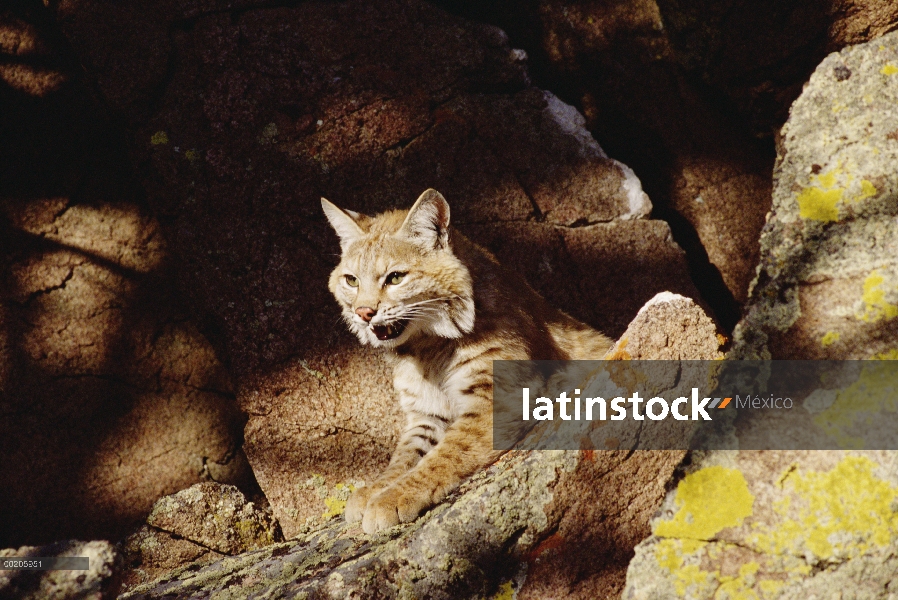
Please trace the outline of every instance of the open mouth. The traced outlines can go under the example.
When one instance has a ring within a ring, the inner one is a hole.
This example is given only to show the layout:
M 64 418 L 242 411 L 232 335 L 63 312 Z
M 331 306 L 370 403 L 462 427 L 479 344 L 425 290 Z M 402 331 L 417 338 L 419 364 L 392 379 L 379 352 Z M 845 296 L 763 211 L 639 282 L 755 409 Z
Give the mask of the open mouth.
M 383 341 L 397 338 L 402 334 L 408 322 L 407 320 L 399 320 L 387 325 L 371 325 L 371 329 L 377 338 L 379 340 Z

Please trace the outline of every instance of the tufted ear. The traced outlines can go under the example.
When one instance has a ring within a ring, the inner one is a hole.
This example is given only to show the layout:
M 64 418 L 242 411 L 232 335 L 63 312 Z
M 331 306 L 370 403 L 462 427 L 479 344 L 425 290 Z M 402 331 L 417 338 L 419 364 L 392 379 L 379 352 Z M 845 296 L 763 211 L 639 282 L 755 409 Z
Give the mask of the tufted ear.
M 448 203 L 440 193 L 433 189 L 429 189 L 422 193 L 409 212 L 399 231 L 412 241 L 422 246 L 428 250 L 448 247 L 450 212 Z
M 321 202 L 323 211 L 328 220 L 340 239 L 341 251 L 345 251 L 351 243 L 364 235 L 364 231 L 359 226 L 355 220 L 360 215 L 351 211 L 345 211 L 339 208 L 325 198 L 321 198 Z

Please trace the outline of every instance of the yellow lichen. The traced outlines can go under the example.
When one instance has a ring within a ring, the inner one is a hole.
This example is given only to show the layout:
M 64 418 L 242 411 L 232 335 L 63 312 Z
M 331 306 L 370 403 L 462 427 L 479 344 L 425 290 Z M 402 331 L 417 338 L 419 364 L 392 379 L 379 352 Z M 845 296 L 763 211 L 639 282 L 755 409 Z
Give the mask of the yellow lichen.
M 169 139 L 165 131 L 158 131 L 152 135 L 150 141 L 151 145 L 163 145 L 169 143 Z
M 821 339 L 821 345 L 825 348 L 839 341 L 840 337 L 840 333 L 835 331 L 828 331 Z
M 762 593 L 762 596 L 766 599 L 778 598 L 782 589 L 785 585 L 784 581 L 776 580 L 761 580 L 758 585 Z
M 513 585 L 513 581 L 508 581 L 500 585 L 496 593 L 491 600 L 514 600 L 515 596 Z
M 898 66 L 891 63 L 887 63 L 881 70 L 881 73 L 889 76 L 898 73 Z
M 191 149 L 186 151 L 184 155 L 187 160 L 193 162 L 200 158 L 199 153 L 196 149 Z
M 827 190 L 816 187 L 807 187 L 797 196 L 801 218 L 829 222 L 838 220 L 838 209 L 837 205 L 841 199 L 843 194 L 843 189 L 839 188 Z
M 877 360 L 898 360 L 898 348 L 890 350 L 884 352 L 878 353 L 872 356 L 872 359 Z
M 878 192 L 877 188 L 868 180 L 865 179 L 860 182 L 861 189 L 859 193 L 849 198 L 850 201 L 856 203 L 871 197 L 874 197 Z
M 881 548 L 893 542 L 898 532 L 898 516 L 892 508 L 898 497 L 898 489 L 873 475 L 876 464 L 865 456 L 848 456 L 829 472 L 809 472 L 802 474 L 793 470 L 785 480 L 785 489 L 796 497 L 791 509 L 775 505 L 775 511 L 785 518 L 776 526 L 758 526 L 758 532 L 747 540 L 762 551 L 777 554 L 803 554 L 809 550 L 819 559 L 851 558 L 864 554 L 874 546 Z
M 697 565 L 690 564 L 678 570 L 675 574 L 676 578 L 674 582 L 675 588 L 679 596 L 685 596 L 687 589 L 691 586 L 698 587 L 694 595 L 699 597 L 704 596 L 714 588 L 717 573 L 704 571 Z
M 802 190 L 796 198 L 799 208 L 801 218 L 828 222 L 837 221 L 839 217 L 839 203 L 844 201 L 855 203 L 874 196 L 878 193 L 877 189 L 869 180 L 861 180 L 858 185 L 859 190 L 849 195 L 846 193 L 856 179 L 852 174 L 845 173 L 841 165 L 829 171 L 818 175 L 812 175 L 810 185 Z M 845 166 L 849 168 L 857 167 L 852 163 Z M 842 185 L 836 185 L 841 181 Z
M 724 598 L 731 600 L 761 600 L 753 588 L 755 581 L 755 575 L 761 566 L 756 562 L 751 562 L 741 565 L 738 576 L 721 576 L 719 579 L 720 585 L 715 593 L 715 597 Z
M 334 487 L 334 494 L 323 499 L 327 510 L 322 515 L 322 519 L 328 519 L 343 514 L 350 494 L 355 491 L 356 487 L 350 484 L 337 483 Z
M 882 288 L 885 280 L 878 270 L 873 270 L 865 280 L 863 286 L 862 300 L 864 304 L 864 312 L 857 316 L 858 319 L 869 323 L 892 319 L 898 316 L 898 305 L 892 304 L 886 301 L 886 290 Z
M 683 538 L 697 540 L 706 540 L 711 538 L 724 528 L 740 526 L 745 518 L 752 515 L 754 496 L 749 492 L 746 480 L 740 471 L 719 466 L 711 466 L 687 475 L 678 485 L 675 500 L 678 510 L 673 519 L 656 523 L 655 534 L 661 537 Z

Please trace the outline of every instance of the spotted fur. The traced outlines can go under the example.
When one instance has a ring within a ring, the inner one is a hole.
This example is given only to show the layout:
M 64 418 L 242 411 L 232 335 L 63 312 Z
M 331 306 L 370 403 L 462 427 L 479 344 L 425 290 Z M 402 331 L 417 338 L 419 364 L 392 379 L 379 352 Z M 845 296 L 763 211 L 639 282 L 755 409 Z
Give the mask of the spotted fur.
M 394 210 L 372 217 L 342 210 L 322 198 L 323 211 L 340 238 L 343 259 L 330 276 L 329 286 L 340 305 L 345 322 L 362 343 L 387 349 L 394 362 L 394 383 L 407 423 L 387 469 L 371 484 L 356 491 L 346 506 L 346 519 L 361 522 L 368 533 L 415 519 L 421 512 L 439 502 L 464 479 L 496 459 L 499 453 L 492 448 L 492 360 L 601 358 L 612 344 L 607 337 L 547 304 L 516 272 L 502 267 L 490 253 L 449 228 L 450 208 L 442 195 L 432 189 L 424 192 L 409 211 Z

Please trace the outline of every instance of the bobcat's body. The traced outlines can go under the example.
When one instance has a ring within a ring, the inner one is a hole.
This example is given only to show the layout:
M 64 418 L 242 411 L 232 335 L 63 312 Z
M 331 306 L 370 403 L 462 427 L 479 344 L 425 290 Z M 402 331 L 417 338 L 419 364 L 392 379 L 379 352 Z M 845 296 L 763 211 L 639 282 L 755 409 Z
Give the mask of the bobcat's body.
M 392 211 L 373 217 L 344 212 L 323 199 L 325 213 L 341 239 L 342 260 L 330 277 L 330 288 L 343 309 L 344 317 L 361 342 L 390 349 L 394 362 L 394 385 L 407 418 L 406 427 L 388 467 L 374 483 L 356 491 L 346 506 L 347 520 L 362 520 L 366 533 L 415 519 L 421 511 L 440 501 L 464 479 L 499 456 L 492 448 L 492 360 L 600 359 L 611 345 L 610 339 L 551 306 L 516 273 L 501 266 L 491 254 L 449 228 L 449 208 L 441 194 L 428 189 L 410 211 Z

